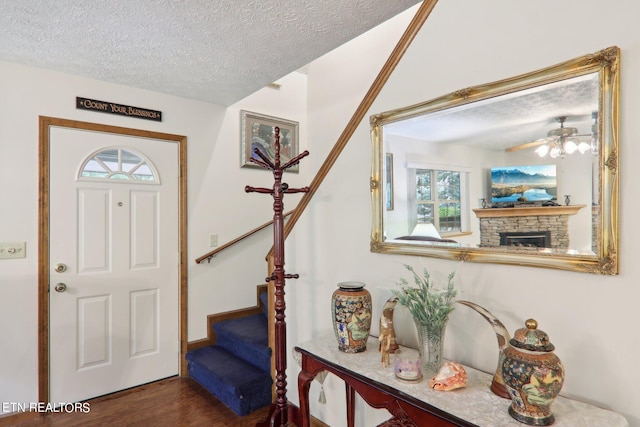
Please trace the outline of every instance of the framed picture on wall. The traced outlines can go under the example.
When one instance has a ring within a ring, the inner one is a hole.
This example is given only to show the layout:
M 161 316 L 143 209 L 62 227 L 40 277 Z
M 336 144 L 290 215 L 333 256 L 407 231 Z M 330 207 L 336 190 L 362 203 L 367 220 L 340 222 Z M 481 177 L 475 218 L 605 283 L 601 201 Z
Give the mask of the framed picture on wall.
M 250 161 L 252 157 L 260 160 L 259 156 L 255 154 L 255 149 L 258 149 L 270 159 L 274 161 L 275 155 L 275 127 L 280 127 L 280 160 L 282 165 L 299 154 L 299 149 L 298 122 L 287 120 L 242 110 L 241 113 L 241 167 L 264 169 L 262 167 Z M 299 165 L 295 165 L 285 170 L 291 172 L 299 172 Z
M 385 180 L 386 202 L 386 210 L 394 210 L 394 203 L 393 180 L 393 153 L 385 153 Z

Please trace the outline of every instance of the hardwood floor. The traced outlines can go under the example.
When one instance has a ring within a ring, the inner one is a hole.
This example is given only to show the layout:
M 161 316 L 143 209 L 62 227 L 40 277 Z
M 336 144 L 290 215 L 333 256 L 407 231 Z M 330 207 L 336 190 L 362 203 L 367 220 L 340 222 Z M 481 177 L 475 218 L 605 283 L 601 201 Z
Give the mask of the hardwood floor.
M 244 417 L 238 416 L 216 399 L 190 377 L 174 377 L 87 401 L 91 406 L 89 413 L 50 413 L 45 415 L 29 416 L 25 414 L 15 417 L 0 417 L 0 426 L 18 426 L 22 427 L 59 426 L 69 427 L 112 426 L 124 427 L 131 426 L 151 426 L 155 427 L 172 426 L 244 427 L 253 426 L 257 423 L 265 420 L 269 411 L 268 406 Z

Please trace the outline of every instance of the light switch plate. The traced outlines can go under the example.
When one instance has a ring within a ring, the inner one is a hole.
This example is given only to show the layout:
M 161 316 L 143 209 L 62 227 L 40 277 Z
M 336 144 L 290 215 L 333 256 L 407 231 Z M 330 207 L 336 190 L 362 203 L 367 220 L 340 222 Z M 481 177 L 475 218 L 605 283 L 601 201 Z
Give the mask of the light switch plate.
M 218 243 L 218 235 L 216 234 L 211 234 L 209 235 L 210 247 L 217 247 Z
M 26 242 L 6 242 L 4 243 L 0 243 L 0 259 L 9 259 L 26 258 Z

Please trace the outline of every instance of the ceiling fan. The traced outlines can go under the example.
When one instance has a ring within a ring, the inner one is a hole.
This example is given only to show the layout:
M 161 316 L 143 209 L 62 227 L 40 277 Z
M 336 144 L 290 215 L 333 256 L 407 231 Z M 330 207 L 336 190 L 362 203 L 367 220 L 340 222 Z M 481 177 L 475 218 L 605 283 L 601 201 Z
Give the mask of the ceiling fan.
M 541 158 L 548 154 L 552 158 L 564 157 L 565 154 L 571 154 L 578 151 L 582 154 L 592 149 L 592 141 L 594 138 L 594 133 L 584 134 L 578 134 L 577 128 L 564 126 L 567 116 L 561 116 L 556 119 L 560 124 L 560 127 L 548 131 L 547 136 L 534 141 L 529 142 L 505 149 L 506 153 L 530 148 L 537 147 L 535 151 Z M 594 122 L 596 118 L 597 113 L 594 113 Z

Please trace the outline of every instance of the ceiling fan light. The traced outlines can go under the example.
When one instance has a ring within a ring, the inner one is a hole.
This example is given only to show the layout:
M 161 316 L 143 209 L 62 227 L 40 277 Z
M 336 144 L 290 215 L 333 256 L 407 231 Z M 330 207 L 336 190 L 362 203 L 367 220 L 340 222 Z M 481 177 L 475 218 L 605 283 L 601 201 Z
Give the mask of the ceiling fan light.
M 550 157 L 554 159 L 559 157 L 562 155 L 562 151 L 559 147 L 555 146 L 550 150 L 551 151 L 549 153 Z
M 564 143 L 564 148 L 565 152 L 569 154 L 572 154 L 578 149 L 578 145 L 574 142 L 575 141 L 569 140 Z
M 583 154 L 590 150 L 591 149 L 591 145 L 589 143 L 585 142 L 580 142 L 577 148 L 580 153 Z
M 538 147 L 535 151 L 535 153 L 539 155 L 539 157 L 544 157 L 548 153 L 549 149 L 548 145 L 545 144 Z

